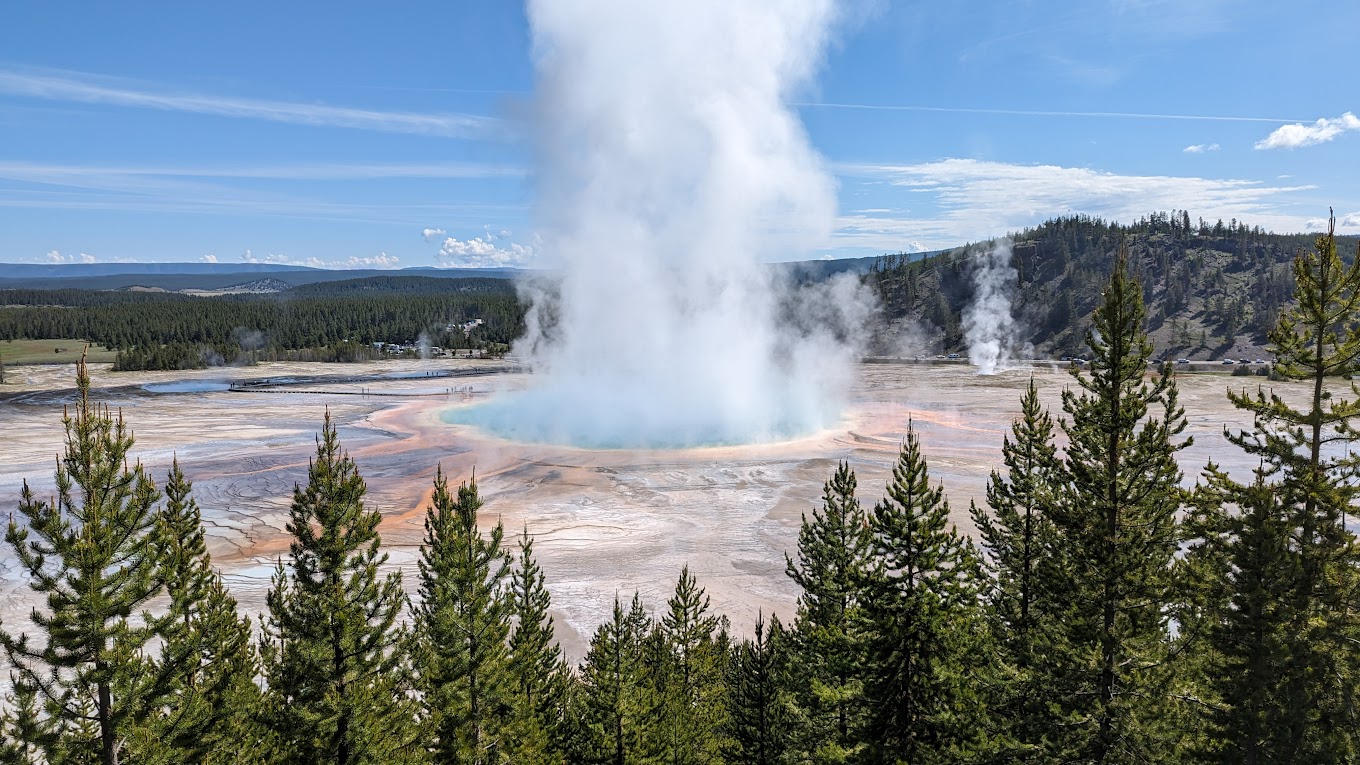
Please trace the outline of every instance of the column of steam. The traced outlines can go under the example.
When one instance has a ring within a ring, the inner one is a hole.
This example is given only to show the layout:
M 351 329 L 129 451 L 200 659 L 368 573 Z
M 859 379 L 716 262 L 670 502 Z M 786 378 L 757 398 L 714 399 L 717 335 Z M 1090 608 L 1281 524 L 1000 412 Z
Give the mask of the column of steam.
M 834 187 L 788 101 L 810 80 L 822 56 L 835 10 L 830 0 L 696 0 L 638 3 L 633 0 L 596 0 L 580 3 L 532 0 L 527 5 L 538 77 L 535 113 L 537 220 L 552 281 L 523 284 L 524 296 L 531 300 L 527 334 L 514 348 L 536 371 L 533 387 L 515 397 L 493 402 L 476 415 L 478 424 L 512 438 L 600 447 L 674 447 L 773 439 L 826 427 L 837 420 L 857 349 L 826 326 L 791 328 L 781 315 L 776 285 L 764 261 L 797 259 L 827 241 L 835 213 Z M 836 305 L 818 305 L 831 326 L 845 315 Z M 860 301 L 853 290 L 836 299 Z
M 1009 240 L 999 240 L 990 249 L 976 253 L 973 272 L 974 296 L 962 316 L 970 363 L 977 367 L 978 374 L 991 375 L 1004 368 L 1012 361 L 1015 342 L 1015 324 L 1012 313 L 1012 299 L 1018 278 L 1017 272 L 1011 265 L 1012 249 Z

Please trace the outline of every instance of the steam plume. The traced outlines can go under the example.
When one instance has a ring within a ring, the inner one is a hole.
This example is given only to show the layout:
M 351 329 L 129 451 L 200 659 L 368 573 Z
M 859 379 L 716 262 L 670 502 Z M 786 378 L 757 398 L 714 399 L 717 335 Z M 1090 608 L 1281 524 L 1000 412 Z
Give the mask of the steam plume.
M 834 187 L 788 103 L 820 62 L 833 14 L 832 0 L 668 0 L 640 3 L 634 0 L 528 1 L 538 74 L 538 215 L 551 268 L 562 277 L 550 288 L 529 284 L 528 334 L 515 348 L 542 374 L 532 389 L 469 416 L 511 438 L 616 447 L 679 446 L 782 438 L 837 423 L 856 348 L 848 332 L 863 304 L 857 281 L 792 294 L 782 291 L 766 261 L 794 259 L 826 240 L 835 215 Z
M 977 367 L 979 374 L 992 375 L 1012 360 L 1016 337 L 1016 329 L 1012 314 L 1012 300 L 1018 277 L 1016 270 L 1011 265 L 1012 251 L 1010 241 L 1002 240 L 995 243 L 990 250 L 979 252 L 975 257 L 973 278 L 975 287 L 973 300 L 965 310 L 962 316 L 970 362 Z

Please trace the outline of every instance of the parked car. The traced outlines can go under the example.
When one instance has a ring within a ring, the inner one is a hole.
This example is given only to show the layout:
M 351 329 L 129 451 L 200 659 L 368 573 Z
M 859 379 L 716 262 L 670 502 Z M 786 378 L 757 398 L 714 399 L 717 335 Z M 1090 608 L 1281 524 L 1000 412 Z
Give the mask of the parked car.
M 1264 364 L 1269 363 L 1264 360 L 1265 359 L 1261 359 L 1257 358 L 1253 363 L 1258 364 Z
M 1221 364 L 1227 365 L 1231 365 L 1235 364 L 1234 360 L 1230 359 L 1224 359 Z
M 1177 359 L 1175 363 L 1179 365 L 1189 364 L 1190 362 L 1188 359 L 1182 358 L 1181 359 Z
M 961 358 L 961 354 L 957 353 L 950 353 L 952 354 L 948 354 L 947 358 L 950 359 L 957 359 Z

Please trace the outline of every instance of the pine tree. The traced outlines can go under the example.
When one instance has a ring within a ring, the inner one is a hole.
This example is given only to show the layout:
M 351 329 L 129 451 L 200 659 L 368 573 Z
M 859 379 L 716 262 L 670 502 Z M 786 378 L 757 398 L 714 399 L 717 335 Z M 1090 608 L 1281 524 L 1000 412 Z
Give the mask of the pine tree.
M 666 655 L 654 676 L 662 680 L 661 689 L 665 706 L 663 712 L 668 762 L 677 765 L 703 765 L 720 761 L 727 721 L 725 677 L 727 652 L 718 642 L 719 619 L 710 612 L 710 600 L 686 565 L 682 569 L 673 595 L 668 601 L 668 611 L 660 621 L 660 646 Z
M 726 754 L 729 762 L 751 765 L 776 765 L 783 762 L 790 735 L 788 701 L 786 697 L 786 637 L 778 618 L 772 618 L 767 628 L 762 615 L 758 617 L 753 638 L 743 641 L 734 648 L 730 663 L 728 686 L 729 690 L 730 730 Z
M 652 625 L 636 593 L 627 612 L 616 596 L 611 618 L 596 629 L 581 669 L 581 721 L 585 728 L 584 751 L 575 754 L 571 761 L 603 765 L 640 765 L 657 761 L 659 754 L 654 727 L 660 704 L 646 674 L 644 646 Z
M 870 517 L 872 556 L 866 574 L 862 622 L 866 636 L 865 694 L 869 704 L 867 735 L 869 761 L 877 763 L 909 763 L 954 762 L 977 755 L 985 745 L 985 705 L 977 687 L 991 659 L 980 608 L 980 564 L 971 543 L 949 522 L 949 507 L 941 486 L 930 487 L 928 469 L 914 430 L 910 425 L 884 498 L 874 508 Z
M 1011 435 L 1003 439 L 1002 456 L 1007 471 L 1005 476 L 993 470 L 986 491 L 988 511 L 973 506 L 971 513 L 987 554 L 986 564 L 996 584 L 989 596 L 993 614 L 1000 624 L 999 632 L 1008 653 L 1022 666 L 1029 665 L 1032 652 L 1043 648 L 1035 642 L 1036 623 L 1042 619 L 1042 582 L 1048 573 L 1050 552 L 1054 531 L 1049 512 L 1058 464 L 1051 417 L 1040 405 L 1035 384 L 1032 377 L 1022 401 L 1021 417 L 1013 423 Z
M 1359 559 L 1355 535 L 1346 528 L 1346 516 L 1359 492 L 1352 479 L 1360 463 L 1348 447 L 1360 438 L 1353 421 L 1360 416 L 1360 400 L 1334 396 L 1327 379 L 1360 372 L 1360 259 L 1347 267 L 1338 256 L 1332 217 L 1327 234 L 1317 237 L 1314 254 L 1301 254 L 1294 260 L 1297 306 L 1284 314 L 1271 336 L 1279 376 L 1309 382 L 1311 394 L 1300 408 L 1274 392 L 1228 392 L 1234 405 L 1253 414 L 1254 431 L 1227 434 L 1228 440 L 1262 461 L 1254 484 L 1240 485 L 1211 467 L 1207 490 L 1214 501 L 1199 555 L 1210 560 L 1209 595 L 1216 619 L 1209 633 L 1207 683 L 1219 704 L 1210 715 L 1211 735 L 1207 748 L 1221 762 L 1349 762 L 1360 749 L 1355 687 L 1360 678 Z
M 566 713 L 569 676 L 559 648 L 555 641 L 553 620 L 549 613 L 552 598 L 546 587 L 546 578 L 533 556 L 533 541 L 526 529 L 520 539 L 518 562 L 511 575 L 510 592 L 515 625 L 509 644 L 509 656 L 513 687 L 516 727 L 511 758 L 515 763 L 564 763 Z
M 1195 496 L 1196 507 L 1186 525 L 1195 536 L 1179 569 L 1190 595 L 1177 616 L 1183 631 L 1187 673 L 1196 673 L 1201 679 L 1203 728 L 1187 740 L 1187 749 L 1199 762 L 1246 763 L 1296 762 L 1301 749 L 1295 735 L 1297 716 L 1286 704 L 1293 681 L 1289 658 L 1295 649 L 1290 632 L 1295 620 L 1291 601 L 1299 576 L 1298 558 L 1291 546 L 1291 532 L 1280 494 L 1266 480 L 1266 470 L 1258 469 L 1254 483 L 1240 485 L 1211 463 Z
M 456 502 L 450 494 L 442 470 L 437 472 L 425 524 L 426 534 L 419 564 L 420 578 L 419 603 L 414 611 L 418 684 L 433 735 L 432 747 L 436 763 L 498 763 L 510 732 L 504 729 L 514 702 L 507 639 L 509 634 L 511 603 L 505 588 L 510 562 L 502 546 L 503 531 L 499 522 L 484 539 L 477 528 L 477 513 L 482 505 L 475 480 L 459 485 Z
M 30 683 L 16 682 L 17 678 L 11 675 L 11 680 L 14 685 L 13 691 L 7 696 L 4 713 L 0 717 L 0 765 L 40 765 L 45 762 L 44 753 L 51 750 L 53 744 L 50 728 L 40 706 L 37 688 Z
M 790 749 L 800 758 L 828 762 L 849 762 L 860 749 L 864 710 L 863 690 L 859 671 L 862 648 L 857 628 L 862 601 L 862 574 L 871 549 L 867 517 L 855 495 L 857 478 L 847 463 L 841 463 L 824 486 L 822 508 L 814 510 L 811 521 L 804 514 L 799 534 L 797 562 L 786 555 L 786 572 L 802 588 L 789 641 L 789 653 L 792 712 Z
M 328 411 L 305 487 L 295 487 L 287 530 L 293 535 L 287 567 L 280 561 L 267 596 L 261 654 L 268 686 L 269 718 L 288 762 L 346 765 L 400 761 L 411 753 L 410 711 L 402 704 L 401 635 L 395 624 L 404 599 L 399 571 L 382 577 L 377 569 L 386 561 L 377 531 L 380 515 L 364 505 L 365 485 L 353 461 L 342 450 Z
M 1060 620 L 1066 647 L 1052 681 L 1072 757 L 1095 763 L 1163 760 L 1174 736 L 1167 728 L 1173 715 L 1167 704 L 1170 691 L 1165 663 L 1169 641 L 1168 614 L 1170 575 L 1177 538 L 1176 516 L 1181 496 L 1175 453 L 1190 441 L 1175 443 L 1186 424 L 1170 369 L 1149 382 L 1144 376 L 1152 349 L 1145 333 L 1141 289 L 1128 277 L 1127 249 L 1121 244 L 1113 271 L 1086 338 L 1093 355 L 1089 375 L 1075 367 L 1072 372 L 1081 391 L 1063 391 L 1063 408 L 1070 419 L 1061 422 L 1070 442 L 1062 474 L 1061 501 L 1054 505 L 1053 517 L 1059 536 L 1055 556 L 1062 570 L 1048 596 L 1051 603 L 1068 605 Z
M 157 517 L 155 540 L 159 568 L 169 596 L 169 608 L 158 629 L 163 641 L 158 658 L 149 663 L 148 671 L 164 679 L 170 691 L 148 723 L 136 746 L 138 763 L 243 762 L 258 754 L 249 745 L 260 737 L 251 724 L 260 697 L 254 682 L 257 669 L 249 621 L 237 613 L 237 604 L 212 566 L 206 546 L 201 512 L 192 496 L 192 486 L 174 459 L 165 487 L 166 504 Z
M 1045 599 L 1047 585 L 1057 574 L 1051 561 L 1055 530 L 1050 515 L 1059 463 L 1053 438 L 1053 420 L 1040 404 L 1033 377 L 1021 402 L 1021 417 L 1013 422 L 1011 435 L 1003 440 L 1002 452 L 1006 475 L 993 471 L 986 490 L 987 510 L 972 505 L 970 512 L 988 555 L 983 559 L 989 576 L 987 592 L 988 613 L 1001 659 L 1011 674 L 1007 683 L 997 688 L 990 699 L 999 717 L 1005 718 L 1018 743 L 1033 753 L 1040 752 L 1056 721 L 1048 714 L 1045 658 L 1055 650 L 1054 606 Z
M 15 672 L 16 687 L 36 689 L 42 707 L 56 718 L 53 722 L 65 740 L 59 747 L 105 765 L 119 763 L 125 743 L 165 689 L 144 677 L 140 655 L 155 636 L 156 620 L 144 614 L 149 601 L 162 591 L 152 542 L 159 491 L 139 464 L 129 466 L 126 458 L 134 440 L 122 417 L 91 401 L 89 377 L 83 357 L 77 365 L 78 401 L 64 416 L 66 445 L 56 471 L 56 496 L 50 501 L 38 501 L 25 481 L 19 509 L 28 522 L 22 526 L 11 518 L 6 535 L 33 590 L 44 596 L 45 607 L 32 611 L 31 621 L 44 638 L 37 646 L 24 634 L 0 633 L 0 641 Z

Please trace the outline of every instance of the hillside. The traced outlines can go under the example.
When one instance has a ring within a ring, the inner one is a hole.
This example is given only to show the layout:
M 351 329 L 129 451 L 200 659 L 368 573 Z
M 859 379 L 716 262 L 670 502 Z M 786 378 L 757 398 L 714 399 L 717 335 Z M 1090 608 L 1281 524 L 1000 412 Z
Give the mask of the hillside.
M 1156 213 L 1127 226 L 1086 216 L 1060 217 L 1013 236 L 1011 265 L 1017 273 L 1012 305 L 1020 342 L 1032 344 L 1038 356 L 1076 354 L 1084 350 L 1084 334 L 1121 240 L 1127 243 L 1135 271 L 1142 282 L 1149 320 L 1148 330 L 1160 356 L 1204 359 L 1258 357 L 1265 353 L 1266 333 L 1276 322 L 1280 308 L 1292 299 L 1293 281 L 1290 265 L 1296 252 L 1312 249 L 1314 235 L 1269 233 L 1240 222 L 1192 222 L 1188 212 Z M 978 256 L 997 244 L 990 240 L 911 262 L 897 255 L 880 258 L 868 277 L 883 303 L 886 326 L 877 338 L 878 352 L 902 355 L 964 350 L 962 312 L 974 298 Z M 1355 255 L 1356 237 L 1338 237 L 1338 246 L 1347 260 Z

